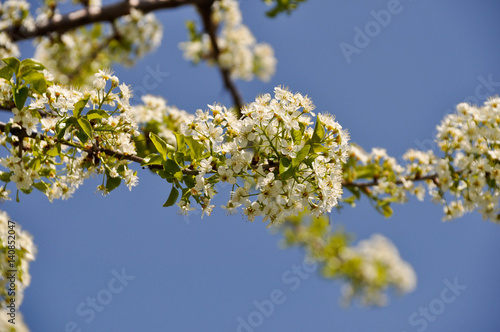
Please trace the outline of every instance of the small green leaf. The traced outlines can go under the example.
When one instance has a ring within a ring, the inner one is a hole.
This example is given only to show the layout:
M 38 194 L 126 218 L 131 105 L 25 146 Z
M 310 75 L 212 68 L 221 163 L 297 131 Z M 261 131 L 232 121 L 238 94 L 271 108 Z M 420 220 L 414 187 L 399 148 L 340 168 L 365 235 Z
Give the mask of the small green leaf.
M 184 156 L 185 157 L 184 153 L 179 152 L 175 152 L 174 155 L 174 160 L 177 164 L 181 166 L 184 165 L 185 160 Z
M 171 206 L 175 204 L 177 199 L 179 195 L 179 191 L 173 186 L 172 185 L 172 189 L 167 200 L 163 205 L 163 207 L 167 207 Z
M 11 77 L 12 79 L 13 72 L 12 68 L 9 67 L 9 66 L 5 66 L 0 69 L 0 78 L 2 78 L 10 82 Z
M 383 215 L 388 218 L 389 217 L 391 217 L 393 213 L 393 211 L 389 204 L 383 206 L 381 206 L 381 210 Z
M 311 145 L 305 145 L 297 154 L 296 156 L 297 157 L 292 160 L 292 165 L 293 167 L 297 167 L 307 156 L 309 154 L 310 146 Z
M 182 171 L 179 171 L 174 174 L 174 178 L 178 180 L 179 181 L 183 181 L 183 179 L 184 175 Z
M 13 57 L 8 57 L 10 58 L 6 58 L 2 59 L 3 62 L 12 69 L 14 74 L 17 76 L 19 70 L 20 62 L 17 58 Z
M 167 144 L 164 140 L 154 133 L 150 131 L 149 136 L 150 138 L 158 152 L 162 155 L 162 156 L 165 161 L 167 158 L 167 154 L 168 150 L 167 148 Z
M 34 187 L 44 193 L 46 192 L 49 187 L 49 185 L 43 182 L 37 182 L 33 184 L 33 188 Z
M 29 91 L 28 87 L 24 86 L 14 92 L 14 99 L 16 107 L 20 110 L 23 108 L 28 96 L 29 92 Z
M 119 177 L 114 178 L 110 176 L 107 174 L 106 188 L 108 191 L 109 192 L 115 189 L 119 186 L 121 182 L 121 178 Z
M 31 70 L 41 71 L 46 68 L 42 63 L 34 59 L 28 58 L 20 62 L 19 73 L 21 75 Z
M 99 109 L 95 109 L 97 110 L 91 110 L 86 114 L 86 118 L 89 120 L 97 119 L 108 118 L 109 116 L 109 115 L 105 110 Z
M 279 170 L 280 174 L 281 174 L 287 171 L 290 166 L 290 160 L 287 158 L 281 158 L 279 164 Z
M 10 178 L 11 174 L 10 172 L 0 172 L 0 181 L 5 182 L 5 183 L 10 182 Z
M 162 165 L 163 161 L 163 160 L 162 156 L 156 153 L 152 153 L 145 157 L 143 163 L 141 163 L 141 166 L 156 165 Z
M 312 143 L 317 143 L 321 142 L 325 135 L 325 131 L 323 126 L 318 117 L 316 123 L 312 138 L 311 139 Z
M 82 144 L 84 144 L 88 141 L 89 137 L 83 130 L 79 130 L 75 133 L 78 138 Z
M 313 143 L 311 146 L 311 150 L 309 151 L 316 153 L 324 153 L 329 151 L 328 148 L 327 148 L 322 145 L 318 143 Z
M 280 177 L 284 180 L 285 180 L 293 176 L 296 168 L 292 167 L 291 162 L 288 158 L 281 158 L 280 161 L 279 165 L 279 169 Z
M 190 154 L 193 160 L 202 158 L 204 150 L 204 146 L 193 138 L 192 136 L 188 136 L 184 138 L 190 150 Z
M 173 160 L 171 159 L 169 159 L 163 162 L 163 164 L 164 170 L 171 174 L 174 174 L 180 171 L 181 170 L 178 164 Z
M 179 133 L 175 132 L 174 133 L 176 137 L 177 147 L 176 151 L 178 151 L 182 153 L 185 153 L 186 151 L 186 145 L 184 137 L 185 136 Z
M 292 135 L 293 141 L 295 145 L 299 145 L 302 139 L 303 134 L 300 130 L 292 129 L 291 133 Z
M 55 146 L 45 153 L 49 156 L 54 157 L 59 155 L 59 151 L 57 147 L 58 146 Z
M 376 170 L 374 165 L 373 164 L 369 164 L 369 165 L 358 167 L 357 166 L 355 170 L 356 178 L 368 178 L 370 179 L 374 177 L 375 173 Z
M 90 97 L 90 96 L 87 97 L 82 99 L 75 103 L 73 113 L 76 118 L 79 118 L 83 109 L 84 109 Z
M 90 123 L 87 119 L 83 118 L 78 118 L 77 121 L 81 128 L 89 138 L 93 138 L 93 131 L 92 127 Z
M 31 86 L 37 93 L 42 94 L 47 91 L 47 83 L 45 79 L 45 77 L 42 73 L 32 70 L 20 76 L 24 79 L 24 80 L 26 84 L 30 84 Z

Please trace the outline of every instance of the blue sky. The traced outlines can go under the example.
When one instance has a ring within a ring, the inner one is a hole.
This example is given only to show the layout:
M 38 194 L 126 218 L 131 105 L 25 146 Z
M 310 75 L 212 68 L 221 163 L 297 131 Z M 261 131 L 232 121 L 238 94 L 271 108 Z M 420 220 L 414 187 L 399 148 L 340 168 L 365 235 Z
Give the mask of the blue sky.
M 442 223 L 442 207 L 412 199 L 408 204 L 396 206 L 393 218 L 384 219 L 366 201 L 331 216 L 333 225 L 342 224 L 360 240 L 378 232 L 388 237 L 397 245 L 403 258 L 413 265 L 418 275 L 418 288 L 412 293 L 402 297 L 393 296 L 387 307 L 371 309 L 354 306 L 344 309 L 338 304 L 341 283 L 323 279 L 311 268 L 299 284 L 286 281 L 294 267 L 303 265 L 304 252 L 299 249 L 281 250 L 278 245 L 281 237 L 270 233 L 259 220 L 249 224 L 242 216 L 225 216 L 222 209 L 216 209 L 211 217 L 200 220 L 197 210 L 188 219 L 176 214 L 177 208 L 161 208 L 169 193 L 169 184 L 145 171 L 139 171 L 140 183 L 131 193 L 124 186 L 105 198 L 94 192 L 99 179 L 88 181 L 70 200 L 51 203 L 37 193 L 21 197 L 21 203 L 7 202 L 1 208 L 33 235 L 39 251 L 36 261 L 31 264 L 32 284 L 26 291 L 21 310 L 32 331 L 62 331 L 73 322 L 83 331 L 238 331 L 238 319 L 246 321 L 258 311 L 255 301 L 261 304 L 280 292 L 280 301 L 253 331 L 499 331 L 497 315 L 500 269 L 496 263 L 499 249 L 500 226 L 484 221 L 475 213 L 452 222 Z M 495 1 L 446 0 L 433 2 L 412 0 L 390 1 L 309 1 L 290 15 L 271 20 L 264 16 L 265 6 L 259 1 L 240 1 L 244 20 L 259 40 L 273 44 L 278 60 L 277 73 L 270 82 L 237 82 L 247 102 L 278 85 L 285 85 L 312 98 L 319 112 L 330 112 L 350 132 L 352 140 L 365 148 L 385 147 L 392 156 L 399 157 L 409 148 L 435 148 L 432 142 L 435 126 L 460 101 L 484 100 L 484 94 L 500 94 L 499 2 Z M 172 104 L 191 112 L 214 102 L 231 103 L 216 70 L 202 65 L 196 67 L 183 60 L 176 44 L 187 39 L 183 21 L 197 17 L 192 7 L 157 13 L 165 28 L 161 47 L 131 68 L 114 68 L 121 80 L 139 88 L 150 67 L 169 73 L 150 93 L 163 96 Z M 370 42 L 347 60 L 339 45 L 343 43 L 355 46 L 356 26 L 363 30 L 369 25 L 372 29 Z M 93 314 L 78 315 L 77 309 L 88 310 L 87 299 L 99 295 L 108 303 Z M 386 27 L 374 28 L 373 13 L 396 7 Z M 441 300 L 445 288 L 456 295 L 450 304 Z M 32 50 L 25 44 L 23 56 L 31 56 Z M 119 284 L 116 274 L 130 276 Z M 217 205 L 223 204 L 225 197 L 221 192 Z

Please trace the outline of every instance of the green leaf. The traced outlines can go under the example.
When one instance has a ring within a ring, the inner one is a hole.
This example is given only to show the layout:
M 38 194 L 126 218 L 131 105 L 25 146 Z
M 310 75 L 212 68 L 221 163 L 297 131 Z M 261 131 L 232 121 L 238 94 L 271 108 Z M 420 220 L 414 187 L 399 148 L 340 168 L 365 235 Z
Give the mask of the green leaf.
M 10 58 L 5 58 L 1 60 L 6 64 L 6 65 L 12 69 L 13 73 L 17 75 L 19 70 L 20 62 L 17 58 L 13 57 L 8 57 Z
M 192 136 L 188 136 L 184 138 L 190 150 L 190 154 L 193 160 L 202 158 L 204 150 L 204 146 L 193 138 Z
M 347 198 L 342 198 L 341 201 L 347 204 L 352 205 L 354 204 L 357 199 L 355 196 L 351 196 Z
M 167 144 L 164 140 L 154 133 L 150 131 L 149 136 L 150 138 L 158 152 L 162 155 L 163 159 L 166 160 L 167 158 L 167 153 L 168 151 Z
M 79 130 L 75 133 L 78 138 L 82 144 L 84 144 L 88 141 L 89 137 L 83 130 Z
M 181 170 L 178 164 L 173 160 L 171 159 L 169 159 L 163 162 L 163 164 L 164 170 L 171 174 L 174 174 L 180 171 Z
M 119 177 L 114 178 L 108 175 L 110 174 L 108 172 L 107 175 L 106 188 L 108 191 L 109 192 L 115 189 L 119 186 L 121 182 L 121 178 Z
M 311 145 L 305 145 L 297 154 L 296 156 L 297 157 L 292 160 L 292 165 L 293 167 L 297 167 L 307 156 L 309 154 L 310 146 Z
M 360 167 L 356 167 L 355 171 L 356 173 L 356 178 L 370 178 L 370 179 L 374 177 L 375 173 L 376 170 L 374 165 L 372 164 L 371 164 L 364 166 Z
M 389 204 L 386 205 L 382 206 L 381 207 L 381 211 L 385 218 L 386 217 L 391 217 L 393 213 L 393 211 Z
M 292 135 L 293 141 L 295 145 L 299 145 L 302 139 L 303 134 L 300 130 L 292 129 L 291 133 Z
M 315 153 L 324 153 L 329 151 L 328 148 L 327 148 L 322 145 L 318 143 L 313 143 L 311 146 L 311 151 Z
M 184 175 L 182 171 L 179 171 L 174 174 L 174 178 L 178 180 L 179 181 L 183 181 L 183 179 Z
M 33 184 L 33 188 L 34 187 L 44 193 L 46 192 L 49 187 L 49 185 L 43 182 L 37 182 Z
M 109 116 L 109 115 L 105 110 L 99 109 L 95 109 L 97 110 L 91 110 L 86 114 L 86 118 L 89 120 L 97 119 L 108 118 Z
M 177 147 L 176 151 L 178 151 L 184 153 L 186 152 L 186 145 L 184 137 L 185 136 L 179 133 L 175 132 L 174 135 L 175 133 L 177 143 Z
M 10 182 L 10 178 L 11 174 L 10 172 L 0 172 L 0 181 L 5 182 Z
M 19 71 L 20 75 L 27 72 L 31 70 L 41 71 L 46 68 L 42 63 L 34 59 L 28 58 L 20 62 L 20 66 Z
M 282 158 L 280 159 L 279 168 L 279 172 L 282 179 L 285 180 L 293 176 L 295 171 L 295 168 L 290 165 L 292 165 L 291 161 L 287 158 Z
M 16 107 L 20 110 L 23 108 L 29 93 L 29 91 L 28 87 L 24 86 L 14 92 L 14 99 Z
M 311 139 L 312 143 L 317 143 L 321 142 L 325 135 L 325 131 L 323 126 L 318 117 L 316 123 L 312 138 Z
M 163 205 L 163 207 L 167 207 L 171 206 L 175 204 L 177 199 L 179 195 L 179 191 L 173 186 L 172 185 L 172 189 L 167 200 Z
M 175 152 L 174 155 L 174 161 L 180 166 L 184 165 L 185 160 L 184 157 L 185 157 L 184 153 L 179 152 Z
M 31 86 L 37 93 L 42 94 L 47 91 L 47 83 L 45 79 L 45 76 L 41 73 L 33 70 L 26 73 L 21 76 L 24 80 L 26 84 L 30 84 Z
M 141 163 L 141 166 L 156 165 L 162 165 L 163 161 L 164 161 L 161 155 L 160 155 L 156 153 L 152 153 L 145 157 L 143 163 Z
M 287 158 L 281 158 L 279 164 L 279 170 L 280 174 L 281 174 L 287 171 L 291 164 L 289 159 Z
M 83 118 L 78 118 L 77 121 L 81 128 L 89 138 L 93 138 L 93 131 L 92 127 L 90 123 L 87 119 Z
M 45 153 L 49 156 L 54 157 L 59 155 L 59 151 L 57 147 L 58 146 L 55 146 Z
M 65 133 L 68 128 L 68 126 L 60 127 L 59 125 L 57 126 L 56 127 L 57 134 L 56 136 L 58 140 L 62 140 L 65 134 Z M 66 122 L 67 121 L 65 121 L 61 123 L 61 125 Z
M 79 118 L 83 109 L 84 109 L 90 97 L 90 96 L 87 97 L 82 99 L 77 102 L 74 107 L 73 113 L 76 118 Z
M 0 69 L 0 78 L 2 78 L 10 82 L 11 77 L 12 79 L 13 72 L 12 68 L 9 67 L 9 66 L 5 66 Z

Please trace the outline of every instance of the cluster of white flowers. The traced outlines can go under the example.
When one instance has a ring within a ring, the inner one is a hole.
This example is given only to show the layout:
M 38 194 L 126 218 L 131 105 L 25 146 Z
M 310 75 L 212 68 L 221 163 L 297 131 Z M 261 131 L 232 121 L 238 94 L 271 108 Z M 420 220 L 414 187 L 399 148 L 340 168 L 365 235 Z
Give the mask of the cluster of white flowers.
M 435 196 L 441 198 L 447 219 L 458 217 L 467 212 L 478 210 L 484 218 L 496 222 L 500 222 L 500 209 L 499 205 L 500 189 L 500 97 L 492 97 L 481 106 L 475 106 L 464 103 L 457 105 L 457 112 L 447 116 L 438 127 L 437 141 L 440 148 L 446 156 L 435 165 L 435 171 L 438 175 L 438 191 L 434 190 Z M 453 198 L 450 204 L 446 202 L 444 192 L 450 191 Z
M 233 77 L 238 79 L 251 80 L 255 74 L 260 79 L 267 82 L 274 74 L 277 61 L 274 56 L 274 52 L 271 46 L 265 43 L 257 43 L 255 38 L 249 29 L 242 22 L 242 17 L 237 0 L 219 0 L 214 2 L 212 9 L 213 13 L 212 17 L 215 24 L 222 25 L 221 31 L 217 38 L 217 42 L 220 52 L 218 63 L 222 68 L 227 68 Z M 208 34 L 199 34 L 192 32 L 190 41 L 180 43 L 180 47 L 184 52 L 184 57 L 196 63 L 202 60 L 209 60 L 209 63 L 213 64 L 213 52 Z
M 135 122 L 139 125 L 147 126 L 144 131 L 153 131 L 163 138 L 171 145 L 175 147 L 176 143 L 175 132 L 179 132 L 181 124 L 193 121 L 195 117 L 191 114 L 174 106 L 168 105 L 164 98 L 150 95 L 145 95 L 141 97 L 143 104 L 141 105 L 133 106 L 131 113 Z
M 33 30 L 35 26 L 33 17 L 29 13 L 30 5 L 28 1 L 22 0 L 8 0 L 0 2 L 0 59 L 6 57 L 15 56 L 19 56 L 19 49 L 17 44 L 13 43 L 9 36 L 4 30 L 14 27 L 22 27 L 28 30 Z
M 348 302 L 356 295 L 361 295 L 361 302 L 366 305 L 370 304 L 385 305 L 387 300 L 386 295 L 382 292 L 390 285 L 396 287 L 400 293 L 406 293 L 411 292 L 416 288 L 417 277 L 412 267 L 400 257 L 398 250 L 390 240 L 379 234 L 374 234 L 371 238 L 359 242 L 357 246 L 344 248 L 339 252 L 341 260 L 350 261 L 359 261 L 360 265 L 358 268 L 361 275 L 359 277 L 362 282 L 357 286 L 362 289 L 355 289 L 353 284 L 345 284 L 343 291 L 344 300 Z
M 181 133 L 191 137 L 202 145 L 207 153 L 202 156 L 197 165 L 196 183 L 191 194 L 200 202 L 208 214 L 214 206 L 209 204 L 214 195 L 216 182 L 228 182 L 233 188 L 230 199 L 224 207 L 230 213 L 234 213 L 238 207 L 244 206 L 243 211 L 251 222 L 257 216 L 262 215 L 273 223 L 281 223 L 287 216 L 296 215 L 308 207 L 316 216 L 329 211 L 336 205 L 342 193 L 342 179 L 341 164 L 347 160 L 349 134 L 328 114 L 320 114 L 316 119 L 316 128 L 310 127 L 314 106 L 309 98 L 277 86 L 273 99 L 268 93 L 259 97 L 242 109 L 243 118 L 238 119 L 233 112 L 220 105 L 209 105 L 211 112 L 197 111 L 195 120 L 181 125 Z M 181 212 L 187 212 L 190 208 L 188 198 L 183 197 Z M 210 173 L 215 173 L 215 178 L 204 178 Z M 238 185 L 237 178 L 242 179 L 244 183 Z M 256 189 L 258 193 L 252 193 L 252 188 Z
M 22 303 L 25 288 L 29 286 L 31 279 L 29 271 L 29 265 L 31 261 L 35 260 L 37 249 L 33 242 L 32 236 L 26 231 L 22 230 L 21 226 L 17 223 L 11 222 L 6 212 L 0 211 L 0 301 L 2 308 L 9 299 L 8 289 L 13 287 L 9 284 L 13 281 L 8 277 L 12 270 L 17 270 L 15 281 L 15 301 L 17 308 Z
M 94 77 L 93 88 L 89 88 L 83 92 L 55 84 L 49 85 L 45 93 L 41 94 L 33 92 L 31 103 L 20 110 L 13 109 L 14 116 L 10 121 L 12 128 L 23 128 L 28 136 L 37 131 L 39 125 L 44 135 L 36 139 L 24 137 L 21 151 L 19 151 L 21 145 L 17 136 L 2 132 L 2 144 L 10 154 L 0 159 L 0 164 L 9 170 L 3 174 L 2 180 L 6 182 L 14 182 L 19 190 L 28 192 L 34 187 L 45 193 L 50 201 L 61 198 L 65 199 L 70 198 L 74 191 L 82 184 L 83 180 L 94 174 L 103 174 L 112 183 L 123 180 L 130 189 L 138 183 L 136 173 L 128 168 L 129 161 L 101 152 L 105 149 L 127 156 L 136 154 L 135 146 L 132 137 L 139 135 L 137 124 L 133 120 L 129 100 L 131 93 L 129 87 L 124 84 L 120 85 L 117 77 L 106 71 L 99 71 Z M 115 187 L 115 183 L 108 186 L 98 186 L 104 194 Z M 9 191 L 4 188 L 1 194 L 1 200 L 9 199 Z M 107 106 L 112 111 L 104 111 Z M 120 92 L 114 92 L 118 87 Z
M 2 105 L 6 103 L 10 103 L 12 100 L 12 89 L 10 84 L 4 80 L 0 80 L 0 105 Z
M 347 175 L 349 185 L 360 179 L 371 179 L 370 191 L 365 191 L 373 201 L 388 203 L 404 203 L 407 199 L 407 193 L 414 194 L 421 201 L 427 192 L 433 201 L 444 206 L 444 221 L 462 216 L 465 212 L 479 211 L 485 220 L 500 222 L 500 112 L 500 97 L 492 97 L 481 106 L 475 106 L 465 103 L 457 105 L 456 112 L 446 116 L 438 127 L 437 144 L 445 156 L 437 157 L 432 150 L 426 152 L 410 149 L 402 156 L 406 163 L 404 167 L 400 165 L 382 149 L 375 149 L 369 154 L 356 146 L 351 146 L 351 155 L 354 161 L 344 166 L 344 171 Z
M 145 15 L 136 9 L 132 9 L 131 14 L 116 20 L 112 27 L 97 23 L 90 29 L 83 27 L 69 31 L 57 36 L 48 36 L 38 39 L 35 57 L 46 65 L 59 83 L 66 84 L 73 82 L 79 84 L 88 84 L 92 82 L 92 74 L 103 68 L 108 67 L 113 63 L 120 63 L 131 66 L 138 59 L 159 46 L 162 38 L 162 26 L 152 13 Z

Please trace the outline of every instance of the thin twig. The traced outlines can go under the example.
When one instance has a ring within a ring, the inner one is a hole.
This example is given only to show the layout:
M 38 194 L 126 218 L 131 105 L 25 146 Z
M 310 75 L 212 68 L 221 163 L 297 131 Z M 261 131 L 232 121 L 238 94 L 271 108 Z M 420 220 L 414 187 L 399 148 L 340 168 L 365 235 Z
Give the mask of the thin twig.
M 234 104 L 237 109 L 238 118 L 242 117 L 241 110 L 244 103 L 240 93 L 231 77 L 229 69 L 221 67 L 219 63 L 220 49 L 217 42 L 216 31 L 216 27 L 212 19 L 212 5 L 214 0 L 209 1 L 197 4 L 198 11 L 202 19 L 205 31 L 209 36 L 213 52 L 212 56 L 216 63 L 218 67 L 226 89 L 230 92 Z

